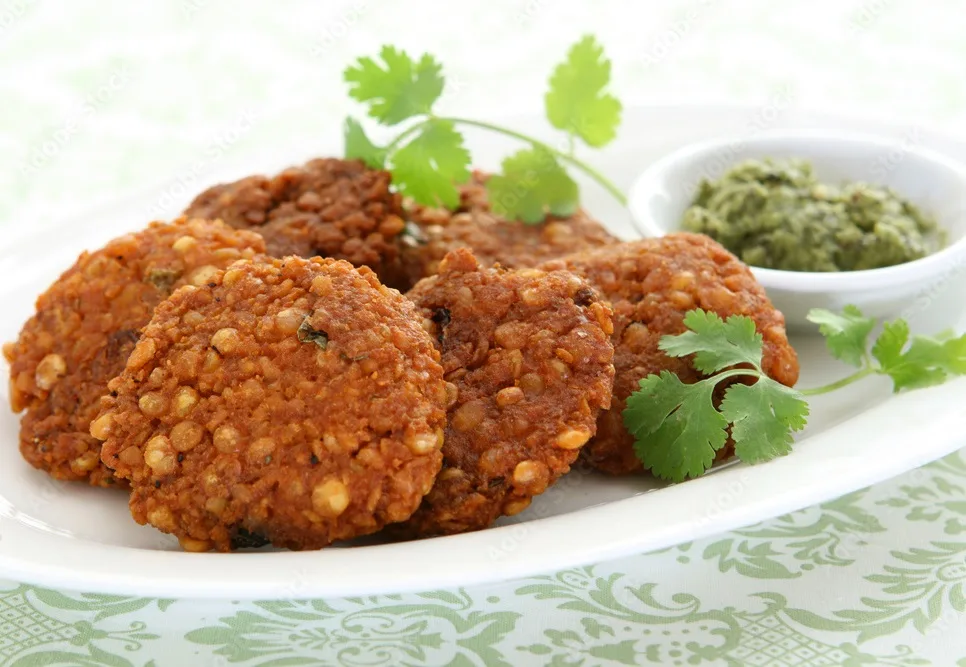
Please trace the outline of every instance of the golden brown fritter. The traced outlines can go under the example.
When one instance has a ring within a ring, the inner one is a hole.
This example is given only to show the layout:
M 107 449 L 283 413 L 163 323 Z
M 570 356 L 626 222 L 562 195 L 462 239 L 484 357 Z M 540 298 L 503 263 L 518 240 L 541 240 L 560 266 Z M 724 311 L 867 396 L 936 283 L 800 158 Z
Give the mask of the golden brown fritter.
M 143 328 L 150 320 L 154 307 L 178 287 L 187 284 L 203 284 L 210 276 L 237 260 L 265 250 L 258 235 L 234 230 L 220 223 L 181 219 L 172 224 L 154 223 L 140 233 L 121 236 L 94 253 L 85 253 L 37 301 L 35 315 L 25 324 L 17 342 L 5 346 L 4 353 L 11 365 L 11 405 L 14 412 L 27 411 L 21 423 L 20 449 L 27 462 L 59 479 L 87 481 L 93 485 L 106 486 L 115 482 L 111 472 L 99 462 L 100 443 L 89 435 L 89 426 L 110 380 L 120 373 Z
M 439 263 L 448 252 L 461 247 L 469 248 L 483 265 L 488 267 L 498 263 L 505 268 L 532 268 L 547 260 L 618 242 L 604 227 L 581 210 L 567 218 L 548 217 L 542 224 L 530 225 L 505 219 L 491 212 L 485 186 L 486 175 L 476 172 L 472 181 L 460 187 L 461 205 L 455 212 L 440 209 L 414 206 L 409 213 L 410 224 L 399 238 L 402 266 L 406 279 L 410 284 L 438 272 Z
M 367 266 L 381 274 L 398 264 L 398 252 L 394 239 L 404 227 L 400 197 L 390 190 L 390 175 L 385 171 L 369 169 L 359 160 L 315 159 L 301 166 L 289 168 L 271 178 L 259 175 L 212 187 L 196 197 L 185 212 L 189 215 L 222 220 L 233 227 L 257 232 L 265 238 L 268 253 L 276 258 L 294 255 L 305 257 L 321 256 L 347 260 L 355 266 Z
M 481 269 L 469 250 L 461 249 L 449 254 L 440 265 L 440 275 L 421 281 L 410 293 L 440 349 L 450 393 L 446 434 L 443 447 L 444 466 L 433 488 L 409 522 L 389 528 L 392 533 L 412 538 L 483 529 L 502 515 L 515 515 L 571 468 L 581 448 L 593 434 L 598 413 L 609 405 L 613 376 L 610 310 L 583 281 L 566 271 Z
M 380 284 L 369 268 L 355 269 L 344 260 L 291 258 L 238 263 L 200 288 L 182 288 L 157 308 L 120 377 L 110 383 L 112 396 L 105 397 L 90 432 L 104 441 L 101 459 L 132 485 L 130 508 L 136 520 L 177 536 L 186 550 L 228 549 L 268 542 L 291 549 L 316 549 L 335 541 L 373 533 L 389 523 L 407 520 L 430 489 L 441 464 L 446 392 L 438 355 L 411 302 Z
M 591 465 L 607 473 L 620 474 L 641 471 L 641 464 L 634 454 L 632 436 L 626 431 L 622 419 L 627 397 L 636 390 L 640 379 L 663 370 L 673 371 L 687 384 L 703 377 L 693 366 L 690 358 L 670 358 L 657 347 L 662 335 L 684 333 L 683 318 L 687 311 L 698 308 L 713 312 L 724 318 L 737 314 L 751 316 L 764 339 L 763 371 L 788 387 L 797 382 L 799 369 L 797 357 L 786 336 L 783 315 L 774 308 L 748 267 L 717 243 L 704 235 L 678 233 L 659 238 L 621 244 L 549 262 L 542 269 L 568 269 L 587 279 L 612 306 L 614 311 L 615 380 L 613 406 L 599 417 L 596 437 L 584 448 L 584 456 Z

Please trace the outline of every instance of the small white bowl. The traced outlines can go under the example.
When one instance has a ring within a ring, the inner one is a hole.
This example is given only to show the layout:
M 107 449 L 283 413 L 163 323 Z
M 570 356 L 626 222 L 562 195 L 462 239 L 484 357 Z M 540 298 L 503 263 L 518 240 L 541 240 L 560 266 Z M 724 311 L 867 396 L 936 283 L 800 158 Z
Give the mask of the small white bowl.
M 777 308 L 784 313 L 789 329 L 815 330 L 805 317 L 810 309 L 817 307 L 838 311 L 848 304 L 855 304 L 867 315 L 880 318 L 903 316 L 926 307 L 942 291 L 963 297 L 962 289 L 944 290 L 952 280 L 960 284 L 966 264 L 966 168 L 954 160 L 914 144 L 855 133 L 804 130 L 768 131 L 752 137 L 715 140 L 688 145 L 651 164 L 635 181 L 629 192 L 629 208 L 639 230 L 648 236 L 656 237 L 679 230 L 684 211 L 690 206 L 702 179 L 717 179 L 738 162 L 747 159 L 774 159 L 801 158 L 810 162 L 819 181 L 837 185 L 846 181 L 861 181 L 889 187 L 934 218 L 947 234 L 945 247 L 935 254 L 904 264 L 878 269 L 831 273 L 789 271 L 750 267 Z M 958 313 L 962 310 L 962 303 L 947 304 Z

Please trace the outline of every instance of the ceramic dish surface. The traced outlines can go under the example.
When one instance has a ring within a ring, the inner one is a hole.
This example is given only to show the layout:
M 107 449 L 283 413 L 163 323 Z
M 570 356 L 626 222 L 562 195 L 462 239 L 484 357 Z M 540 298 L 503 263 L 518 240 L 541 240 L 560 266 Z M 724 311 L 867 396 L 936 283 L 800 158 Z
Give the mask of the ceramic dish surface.
M 339 546 L 316 552 L 253 551 L 230 554 L 181 552 L 174 538 L 133 522 L 123 493 L 55 481 L 25 464 L 17 449 L 18 417 L 5 409 L 0 412 L 0 569 L 3 577 L 56 588 L 143 596 L 231 599 L 299 598 L 364 595 L 480 584 L 580 565 L 666 547 L 749 524 L 836 497 L 926 463 L 958 449 L 966 442 L 966 378 L 896 396 L 885 379 L 872 378 L 829 396 L 811 399 L 812 418 L 789 456 L 760 465 L 730 464 L 694 481 L 669 486 L 645 476 L 615 478 L 573 471 L 522 513 L 485 531 L 406 543 Z M 649 165 L 685 145 L 719 136 L 750 136 L 770 128 L 864 131 L 902 140 L 906 127 L 829 115 L 782 112 L 762 118 L 761 109 L 705 106 L 628 109 L 616 144 L 594 157 L 597 165 L 624 189 Z M 171 190 L 170 183 L 50 228 L 18 230 L 0 241 L 0 302 L 3 306 L 0 340 L 14 340 L 35 299 L 86 248 L 95 248 L 114 236 L 143 227 L 153 204 Z M 308 140 L 298 149 L 251 156 L 222 172 L 205 174 L 206 183 L 274 170 L 340 146 L 334 135 L 331 142 Z M 950 319 L 950 297 L 962 296 L 962 279 L 954 275 L 924 294 L 906 314 L 915 329 L 934 333 L 937 320 Z M 846 375 L 848 369 L 828 356 L 819 337 L 793 337 L 803 369 L 800 387 L 816 386 Z M 636 237 L 627 212 L 590 184 L 582 184 L 584 202 L 591 212 L 624 238 Z M 483 168 L 494 166 L 514 145 L 471 134 L 468 138 Z M 966 160 L 966 142 L 924 132 L 922 143 L 955 159 Z M 536 117 L 510 119 L 509 125 L 539 134 L 546 122 Z

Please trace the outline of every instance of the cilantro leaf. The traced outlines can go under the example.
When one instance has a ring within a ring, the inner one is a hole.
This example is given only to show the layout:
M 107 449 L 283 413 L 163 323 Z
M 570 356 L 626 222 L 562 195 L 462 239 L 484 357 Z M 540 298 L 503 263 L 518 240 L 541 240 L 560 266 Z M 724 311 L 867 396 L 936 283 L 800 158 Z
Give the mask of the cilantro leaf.
M 715 408 L 713 402 L 714 380 L 706 380 L 690 385 L 683 384 L 677 376 L 664 370 L 660 376 L 652 375 L 640 380 L 640 389 L 629 397 L 623 414 L 626 426 L 637 437 L 633 447 L 638 457 L 654 475 L 677 482 L 703 474 L 713 463 L 716 453 L 727 441 L 727 420 Z
M 565 61 L 556 67 L 549 81 L 550 87 L 545 97 L 546 112 L 552 126 L 580 137 L 588 145 L 594 147 L 604 146 L 615 138 L 623 105 L 613 95 L 603 92 L 610 81 L 611 62 L 604 57 L 603 49 L 593 36 L 588 35 L 575 44 L 568 53 Z
M 708 377 L 688 386 L 667 370 L 640 380 L 639 389 L 628 397 L 622 417 L 629 432 L 635 437 L 634 449 L 637 456 L 656 476 L 678 481 L 699 475 L 713 464 L 715 452 L 726 443 L 729 428 L 737 456 L 746 463 L 758 463 L 789 453 L 795 432 L 804 429 L 810 409 L 804 397 L 831 392 L 874 374 L 890 376 L 896 392 L 939 384 L 956 375 L 966 375 L 966 334 L 941 333 L 934 336 L 911 335 L 908 323 L 901 319 L 886 323 L 871 350 L 867 351 L 868 340 L 877 322 L 864 316 L 856 306 L 847 306 L 841 314 L 815 309 L 807 317 L 818 324 L 832 354 L 860 368 L 847 377 L 803 392 L 783 385 L 766 375 L 761 367 L 762 340 L 750 318 L 735 315 L 724 321 L 715 314 L 697 310 L 685 314 L 686 331 L 679 335 L 663 336 L 659 345 L 669 356 L 682 357 L 693 353 L 695 367 Z M 722 383 L 728 383 L 718 409 L 714 406 L 715 390 Z M 741 376 L 755 379 L 753 383 L 734 383 Z
M 385 166 L 386 150 L 373 144 L 366 134 L 361 124 L 355 118 L 347 117 L 344 122 L 345 157 L 349 159 L 360 159 L 369 167 L 375 169 L 381 169 Z
M 625 426 L 635 438 L 635 452 L 644 465 L 657 476 L 677 481 L 699 475 L 713 464 L 716 452 L 727 442 L 729 426 L 738 457 L 749 463 L 756 463 L 789 453 L 793 439 L 792 433 L 805 427 L 808 405 L 799 391 L 789 388 L 766 376 L 762 368 L 763 342 L 753 320 L 746 316 L 734 315 L 723 321 L 717 314 L 693 309 L 684 316 L 687 331 L 678 335 L 663 336 L 658 346 L 670 356 L 679 357 L 694 354 L 694 367 L 709 377 L 688 386 L 668 371 L 646 377 L 639 382 L 640 389 L 628 397 L 623 415 Z M 714 406 L 715 390 L 722 381 L 729 384 L 719 409 Z M 754 384 L 731 384 L 740 376 L 755 378 Z
M 941 344 L 926 338 L 916 338 L 913 341 L 908 350 L 895 365 L 882 368 L 881 372 L 889 376 L 893 381 L 894 392 L 898 392 L 904 389 L 916 389 L 941 384 L 947 380 L 948 376 L 943 359 L 944 353 Z
M 442 93 L 444 82 L 440 64 L 430 54 L 424 54 L 415 62 L 407 53 L 386 44 L 379 53 L 384 67 L 369 57 L 362 57 L 344 71 L 344 80 L 350 84 L 349 93 L 353 99 L 368 104 L 369 115 L 385 125 L 394 125 L 411 117 L 429 113 L 433 105 Z
M 732 426 L 731 434 L 734 441 L 736 454 L 743 461 L 749 463 L 763 462 L 790 452 L 793 440 L 792 432 L 804 429 L 809 411 L 808 404 L 796 390 L 787 387 L 767 377 L 760 377 L 753 385 L 735 384 L 728 388 L 720 407 L 722 415 Z
M 887 375 L 893 380 L 893 388 L 896 393 L 904 389 L 915 389 L 943 383 L 950 374 L 959 375 L 966 373 L 966 335 L 958 338 L 952 338 L 942 335 L 936 337 L 914 336 L 908 348 L 904 350 L 910 339 L 909 327 L 904 319 L 884 324 L 883 331 L 872 348 L 872 355 L 880 364 L 879 373 Z
M 677 375 L 664 369 L 659 375 L 653 374 L 641 379 L 639 383 L 639 390 L 627 398 L 627 406 L 623 413 L 625 426 L 632 435 L 645 436 L 657 430 L 665 419 L 679 407 L 690 387 L 681 382 Z
M 451 209 L 456 208 L 460 200 L 456 185 L 469 179 L 470 155 L 463 143 L 463 136 L 455 130 L 452 122 L 435 119 L 427 122 L 413 139 L 393 153 L 389 158 L 394 184 L 401 193 L 421 204 L 432 206 L 444 206 Z
M 878 338 L 872 348 L 872 355 L 880 364 L 884 368 L 894 366 L 900 362 L 903 349 L 909 341 L 910 331 L 907 323 L 903 319 L 887 323 L 883 327 L 883 331 Z
M 543 221 L 548 212 L 556 216 L 564 217 L 574 214 L 578 205 L 578 187 L 551 152 L 539 147 L 520 150 L 502 161 L 502 173 L 492 176 L 486 184 L 493 212 L 511 219 L 518 219 L 528 224 L 535 224 Z
M 689 330 L 679 335 L 662 337 L 659 346 L 668 356 L 679 357 L 694 354 L 694 367 L 705 374 L 712 374 L 731 366 L 743 363 L 759 366 L 762 358 L 762 336 L 756 330 L 754 321 L 747 317 L 734 315 L 723 321 L 716 313 L 695 309 L 685 314 L 684 323 Z
M 869 335 L 877 323 L 874 319 L 864 317 L 857 307 L 849 305 L 845 307 L 841 315 L 822 310 L 812 310 L 808 316 L 809 320 L 820 324 L 820 332 L 826 336 L 828 349 L 834 356 L 858 367 L 859 371 L 846 378 L 821 386 L 804 390 L 805 395 L 818 395 L 833 391 L 873 374 L 886 375 L 892 379 L 894 392 L 942 384 L 952 376 L 966 374 L 966 335 L 957 337 L 951 332 L 942 332 L 934 336 L 911 335 L 908 323 L 902 318 L 883 324 L 883 329 L 872 346 L 871 355 L 866 351 Z
M 807 316 L 808 320 L 819 325 L 820 333 L 825 336 L 828 349 L 835 358 L 857 367 L 861 367 L 866 359 L 867 342 L 870 334 L 875 327 L 876 321 L 872 318 L 864 317 L 859 309 L 853 305 L 846 305 L 840 315 L 824 309 L 812 309 Z
M 578 206 L 578 187 L 561 164 L 579 169 L 625 205 L 625 193 L 599 171 L 572 154 L 574 141 L 578 136 L 591 146 L 601 146 L 614 139 L 621 112 L 621 103 L 605 89 L 610 82 L 611 64 L 594 38 L 588 35 L 571 47 L 566 60 L 555 68 L 545 100 L 548 117 L 554 125 L 567 131 L 570 151 L 551 147 L 530 136 L 493 123 L 464 118 L 444 118 L 432 112 L 442 93 L 445 83 L 441 65 L 432 55 L 424 54 L 417 59 L 392 45 L 384 45 L 377 56 L 358 58 L 342 72 L 352 98 L 366 105 L 368 115 L 384 125 L 393 126 L 415 118 L 383 148 L 373 143 L 356 120 L 347 119 L 344 130 L 346 156 L 391 171 L 395 186 L 421 203 L 455 207 L 459 201 L 450 181 L 465 181 L 469 157 L 454 127 L 462 125 L 483 129 L 524 141 L 532 146 L 504 160 L 504 172 L 491 180 L 489 189 L 497 202 L 496 209 L 509 217 L 532 223 L 541 222 L 548 213 L 562 218 L 573 214 Z

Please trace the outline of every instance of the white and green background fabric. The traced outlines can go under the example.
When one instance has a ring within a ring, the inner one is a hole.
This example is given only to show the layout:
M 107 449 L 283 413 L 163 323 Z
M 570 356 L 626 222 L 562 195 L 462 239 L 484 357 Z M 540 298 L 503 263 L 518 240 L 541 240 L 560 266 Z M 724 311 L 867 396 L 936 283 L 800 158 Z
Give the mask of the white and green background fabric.
M 627 105 L 716 102 L 762 103 L 779 88 L 792 91 L 794 105 L 900 118 L 915 125 L 966 132 L 966 5 L 962 0 L 840 0 L 797 2 L 762 0 L 631 1 L 469 0 L 447 2 L 372 0 L 248 3 L 214 0 L 104 1 L 0 0 L 0 225 L 5 229 L 44 226 L 105 202 L 169 181 L 190 194 L 206 175 L 247 155 L 331 145 L 343 116 L 352 109 L 339 78 L 346 61 L 386 43 L 438 55 L 449 78 L 444 109 L 481 118 L 540 110 L 545 77 L 570 44 L 587 31 L 597 35 L 614 61 L 614 89 Z M 562 667 L 609 665 L 966 665 L 966 451 L 869 489 L 749 528 L 654 553 L 490 586 L 364 598 L 255 602 L 146 599 L 46 589 L 0 580 L 0 665 L 168 666 L 277 665 L 416 666 L 551 665 Z M 145 218 L 175 214 L 165 199 L 145 209 Z

